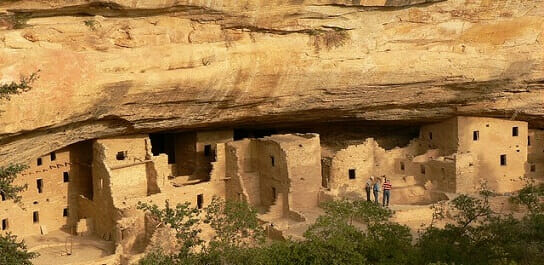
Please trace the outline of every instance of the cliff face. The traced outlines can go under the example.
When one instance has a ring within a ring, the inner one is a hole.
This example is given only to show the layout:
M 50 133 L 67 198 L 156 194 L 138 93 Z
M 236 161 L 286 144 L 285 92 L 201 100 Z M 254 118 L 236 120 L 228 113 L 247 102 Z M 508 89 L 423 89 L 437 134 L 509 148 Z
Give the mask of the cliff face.
M 117 134 L 167 129 L 236 126 L 245 124 L 311 122 L 331 120 L 366 120 L 420 123 L 443 119 L 455 115 L 484 115 L 530 121 L 530 126 L 544 128 L 544 0 L 294 0 L 288 1 L 216 0 L 116 0 L 112 1 L 26 0 L 0 2 L 0 83 L 16 80 L 40 69 L 40 78 L 29 92 L 0 103 L 0 165 L 30 158 L 78 141 Z

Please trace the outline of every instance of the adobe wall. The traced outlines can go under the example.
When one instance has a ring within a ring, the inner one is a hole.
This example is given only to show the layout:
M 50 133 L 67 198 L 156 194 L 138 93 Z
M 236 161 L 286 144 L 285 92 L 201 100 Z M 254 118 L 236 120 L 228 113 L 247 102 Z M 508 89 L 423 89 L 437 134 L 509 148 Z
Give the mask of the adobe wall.
M 374 174 L 375 159 L 374 154 L 375 142 L 371 139 L 367 139 L 364 144 L 350 146 L 336 153 L 333 158 L 330 169 L 330 188 L 334 190 L 342 188 L 347 189 L 356 190 L 364 192 L 365 184 L 368 178 Z M 355 179 L 349 179 L 349 169 L 355 170 Z
M 27 170 L 17 176 L 14 185 L 28 185 L 28 189 L 20 194 L 22 198 L 21 204 L 16 204 L 11 200 L 0 201 L 0 220 L 7 220 L 7 229 L 1 232 L 9 231 L 21 237 L 41 234 L 41 226 L 45 227 L 45 232 L 63 229 L 70 231 L 75 225 L 78 219 L 77 197 L 81 194 L 90 195 L 90 189 L 86 187 L 90 180 L 89 155 L 83 155 L 75 149 L 85 147 L 84 143 L 73 145 L 44 156 L 34 159 Z M 38 191 L 37 179 L 41 179 L 41 193 Z M 34 221 L 34 211 L 38 214 L 38 220 Z M 38 158 L 42 163 L 38 166 Z
M 286 156 L 278 143 L 268 137 L 264 137 L 266 138 L 255 140 L 259 142 L 256 145 L 256 152 L 252 154 L 256 162 L 256 170 L 259 176 L 260 198 L 261 206 L 264 206 L 269 212 L 269 214 L 274 215 L 278 217 L 287 216 L 289 212 L 288 198 L 289 188 L 289 181 Z M 274 208 L 276 212 L 270 212 L 272 205 L 277 205 Z
M 286 156 L 287 167 L 289 182 L 289 195 L 288 200 L 289 210 L 299 213 L 311 208 L 318 207 L 318 194 L 321 187 L 321 157 L 320 153 L 321 149 L 319 135 L 315 134 L 306 134 L 304 135 L 297 135 L 296 139 L 280 142 L 281 147 Z
M 230 142 L 226 144 L 225 158 L 226 164 L 226 178 L 228 179 L 226 182 L 226 199 L 237 201 L 245 201 L 252 206 L 256 207 L 261 205 L 260 182 L 260 176 L 254 169 L 258 168 L 255 159 L 253 159 L 253 153 L 256 152 L 256 144 L 255 140 L 246 139 L 238 141 Z
M 458 146 L 458 126 L 457 117 L 454 117 L 439 123 L 432 124 L 423 126 L 420 129 L 420 134 L 419 139 L 421 142 L 421 147 L 429 149 L 438 149 L 441 151 L 441 155 L 450 155 L 458 151 Z
M 355 192 L 363 195 L 366 182 L 370 176 L 380 177 L 384 175 L 389 178 L 394 182 L 404 175 L 416 175 L 419 171 L 419 165 L 412 163 L 412 159 L 419 151 L 418 141 L 412 141 L 407 147 L 388 150 L 381 148 L 374 139 L 368 138 L 363 144 L 350 146 L 337 152 L 333 157 L 330 169 L 330 188 L 342 192 Z M 355 169 L 355 178 L 350 180 L 349 171 Z M 401 167 L 401 161 L 404 165 L 404 171 Z
M 471 153 L 460 153 L 455 155 L 456 177 L 456 192 L 461 193 L 476 193 L 481 189 L 482 185 L 482 181 L 480 177 L 480 168 L 475 154 Z
M 529 129 L 528 141 L 529 139 L 530 143 L 528 147 L 528 164 L 526 168 L 527 176 L 534 178 L 540 181 L 544 181 L 544 130 Z
M 100 177 L 109 178 L 111 191 L 114 201 L 129 198 L 147 196 L 148 190 L 146 161 L 149 157 L 148 152 L 148 147 L 149 139 L 147 135 L 135 135 L 122 137 L 96 140 L 96 144 L 102 146 L 105 160 L 103 161 L 109 168 L 110 176 L 98 176 Z M 126 158 L 119 159 L 118 152 L 126 152 Z
M 218 144 L 223 143 L 229 142 L 233 140 L 233 130 L 225 130 L 223 131 L 215 131 L 197 132 L 196 135 L 195 159 L 196 163 L 196 171 L 193 173 L 199 178 L 208 178 L 210 175 L 212 167 L 211 163 L 219 160 L 216 156 L 217 152 L 217 148 Z M 205 154 L 205 146 L 208 145 L 211 147 L 210 154 Z
M 99 140 L 95 140 L 93 144 L 93 161 L 92 165 L 93 179 L 93 198 L 89 201 L 82 200 L 88 206 L 84 208 L 89 212 L 81 212 L 82 216 L 89 218 L 92 224 L 92 233 L 106 240 L 111 240 L 113 235 L 113 230 L 115 226 L 114 217 L 115 216 L 111 185 L 111 173 L 109 164 L 105 161 L 110 160 L 107 156 L 106 148 Z
M 432 190 L 435 191 L 454 193 L 457 191 L 456 165 L 455 160 L 451 159 L 446 159 L 443 157 L 439 160 L 431 160 L 425 163 L 426 179 L 432 182 Z
M 515 191 L 523 187 L 524 183 L 521 179 L 524 178 L 527 159 L 527 150 L 528 126 L 527 122 L 505 120 L 492 118 L 472 117 L 458 117 L 458 124 L 459 154 L 472 153 L 476 159 L 480 177 L 487 182 L 489 188 L 499 193 Z M 506 155 L 506 165 L 501 165 L 501 155 Z M 478 140 L 473 140 L 473 135 L 474 131 L 478 131 L 479 136 Z M 518 127 L 518 135 L 513 137 L 513 127 Z
M 175 134 L 175 150 L 176 172 L 173 172 L 175 177 L 176 176 L 192 175 L 196 167 L 196 155 L 195 157 L 196 149 L 196 132 L 189 132 L 185 133 Z

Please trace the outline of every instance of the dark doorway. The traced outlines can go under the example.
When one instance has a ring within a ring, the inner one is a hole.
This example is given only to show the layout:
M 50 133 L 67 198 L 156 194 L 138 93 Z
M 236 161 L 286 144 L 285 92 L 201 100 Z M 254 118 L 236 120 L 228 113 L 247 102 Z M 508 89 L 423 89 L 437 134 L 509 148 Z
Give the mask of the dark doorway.
M 197 207 L 198 209 L 202 209 L 203 207 L 204 199 L 204 195 L 202 194 L 198 194 L 197 197 Z
M 152 148 L 152 152 L 153 156 L 157 156 L 161 154 L 166 154 L 168 157 L 168 164 L 175 164 L 176 160 L 175 153 L 175 145 L 176 143 L 174 134 L 158 133 L 149 135 L 151 142 Z

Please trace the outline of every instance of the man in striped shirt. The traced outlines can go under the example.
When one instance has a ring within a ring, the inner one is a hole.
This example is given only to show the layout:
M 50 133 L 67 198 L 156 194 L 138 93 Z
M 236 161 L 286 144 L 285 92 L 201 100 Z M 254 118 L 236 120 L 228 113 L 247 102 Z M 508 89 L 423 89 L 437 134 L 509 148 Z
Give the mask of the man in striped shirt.
M 383 198 L 383 206 L 389 206 L 390 196 L 392 185 L 389 179 L 386 179 L 383 185 L 383 193 L 384 191 Z

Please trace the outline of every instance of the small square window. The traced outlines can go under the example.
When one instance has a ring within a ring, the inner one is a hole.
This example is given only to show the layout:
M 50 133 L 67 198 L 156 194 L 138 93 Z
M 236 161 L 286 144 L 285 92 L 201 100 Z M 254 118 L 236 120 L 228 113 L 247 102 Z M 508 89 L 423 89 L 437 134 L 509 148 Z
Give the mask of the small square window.
M 69 212 L 68 208 L 64 208 L 63 211 L 63 217 L 68 217 L 69 213 Z
M 125 160 L 127 156 L 127 151 L 121 151 L 117 153 L 116 158 L 118 160 Z
M 507 165 L 507 158 L 505 154 L 501 154 L 503 155 L 500 155 L 500 165 L 503 166 Z
M 348 173 L 349 177 L 349 179 L 355 179 L 356 177 L 356 173 L 355 169 L 349 169 Z
M 512 136 L 516 137 L 517 136 L 519 135 L 519 128 L 517 127 L 513 127 L 512 130 Z
M 403 171 L 405 170 L 405 166 L 404 162 L 400 162 L 400 170 Z
M 37 166 L 41 166 L 42 164 L 42 158 L 38 158 L 37 161 Z
M 531 164 L 530 168 L 530 172 L 536 172 L 536 165 L 535 164 Z
M 38 211 L 34 211 L 33 214 L 33 223 L 39 223 L 39 213 Z
M 2 230 L 7 230 L 9 227 L 8 219 L 2 219 Z
M 479 139 L 479 131 L 473 131 L 473 141 L 478 141 Z
M 69 173 L 67 172 L 63 172 L 63 180 L 65 183 L 69 182 Z
M 273 168 L 275 165 L 275 160 L 274 156 L 270 156 L 271 164 Z
M 55 161 L 56 159 L 56 153 L 55 152 L 51 152 L 50 155 L 50 159 L 51 161 Z

